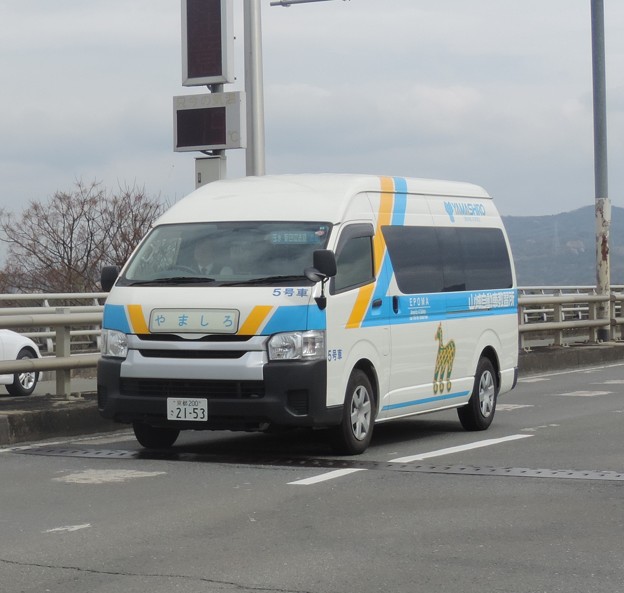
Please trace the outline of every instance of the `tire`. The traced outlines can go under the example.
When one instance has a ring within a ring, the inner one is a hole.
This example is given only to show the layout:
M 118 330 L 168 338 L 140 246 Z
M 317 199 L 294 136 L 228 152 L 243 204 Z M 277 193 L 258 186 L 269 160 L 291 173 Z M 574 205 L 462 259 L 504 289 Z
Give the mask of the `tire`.
M 133 428 L 136 439 L 144 448 L 153 449 L 168 449 L 173 445 L 179 436 L 180 430 L 172 428 L 162 427 L 156 427 L 140 422 L 133 422 Z
M 495 415 L 498 391 L 498 384 L 495 370 L 491 361 L 487 358 L 481 358 L 477 367 L 472 394 L 467 405 L 457 409 L 460 422 L 465 430 L 474 431 L 486 430 L 491 424 Z
M 13 383 L 6 386 L 8 393 L 14 396 L 27 396 L 33 393 L 39 378 L 39 373 L 35 371 L 23 371 L 25 372 L 15 373 Z M 18 353 L 17 360 L 35 359 L 35 355 L 29 350 L 24 348 Z
M 342 421 L 340 425 L 332 430 L 332 447 L 335 453 L 345 455 L 355 455 L 363 453 L 368 447 L 371 441 L 373 431 L 375 414 L 375 399 L 374 392 L 369 379 L 363 371 L 356 369 L 352 373 L 349 379 L 346 390 Z

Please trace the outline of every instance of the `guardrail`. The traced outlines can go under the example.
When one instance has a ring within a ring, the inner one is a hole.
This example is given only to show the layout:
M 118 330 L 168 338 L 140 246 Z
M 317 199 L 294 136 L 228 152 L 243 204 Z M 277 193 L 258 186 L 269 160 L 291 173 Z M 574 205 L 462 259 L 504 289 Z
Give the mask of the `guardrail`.
M 29 371 L 55 371 L 56 381 L 56 394 L 69 397 L 71 393 L 71 371 L 74 369 L 95 367 L 99 358 L 99 344 L 104 300 L 108 293 L 93 293 L 0 294 L 0 328 L 14 330 L 34 340 L 40 348 L 43 358 L 7 361 L 0 361 L 0 374 Z
M 92 350 L 99 350 L 99 338 L 101 331 L 101 315 L 103 311 L 103 303 L 109 293 L 103 292 L 97 293 L 44 293 L 22 294 L 0 294 L 0 327 L 23 327 L 19 325 L 7 325 L 7 318 L 19 315 L 35 315 L 39 321 L 42 314 L 56 314 L 61 307 L 65 313 L 99 313 L 99 319 L 89 327 L 78 329 L 71 329 L 70 333 L 74 347 L 81 345 Z M 55 324 L 49 324 L 47 328 L 38 322 L 34 325 L 26 325 L 21 333 L 37 342 L 43 354 L 55 352 L 54 341 L 56 333 L 50 329 Z M 35 306 L 23 306 L 26 304 L 35 304 Z
M 622 303 L 624 299 L 624 286 L 612 286 L 610 295 L 597 295 L 594 287 L 528 287 L 519 289 L 518 306 L 520 341 L 520 348 L 529 351 L 532 347 L 550 345 L 564 346 L 579 343 L 594 343 L 598 342 L 597 333 L 599 329 L 607 329 L 611 340 L 624 340 L 623 328 L 624 322 Z M 598 307 L 608 303 L 609 315 L 607 319 L 599 319 L 597 313 Z
M 12 329 L 30 337 L 40 346 L 44 358 L 15 361 L 0 361 L 0 374 L 28 371 L 56 371 L 56 394 L 69 397 L 71 393 L 71 370 L 95 367 L 99 356 L 99 343 L 103 306 L 107 293 L 96 293 L 14 294 L 0 294 L 0 328 Z M 596 295 L 594 287 L 528 287 L 519 289 L 518 306 L 520 349 L 527 350 L 541 346 L 597 342 L 597 329 L 608 329 L 612 340 L 624 340 L 624 321 L 622 304 L 624 300 L 624 286 L 614 286 L 610 295 Z M 610 312 L 609 319 L 597 319 L 597 307 L 608 301 Z M 38 305 L 27 307 L 25 303 Z

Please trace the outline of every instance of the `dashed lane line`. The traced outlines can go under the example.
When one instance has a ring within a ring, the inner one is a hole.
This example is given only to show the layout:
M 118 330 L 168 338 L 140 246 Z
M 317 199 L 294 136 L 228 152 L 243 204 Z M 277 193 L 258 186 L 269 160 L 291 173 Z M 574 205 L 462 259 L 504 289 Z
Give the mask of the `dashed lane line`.
M 534 435 L 525 434 L 521 434 L 495 439 L 489 439 L 454 447 L 437 450 L 410 456 L 403 457 L 391 460 L 387 463 L 406 464 L 416 461 L 421 461 L 430 458 L 457 453 L 473 449 L 490 446 L 502 443 L 531 437 Z M 369 468 L 347 468 L 349 469 L 336 470 L 305 479 L 289 482 L 290 485 L 312 485 L 321 482 L 342 477 L 357 471 L 363 471 Z
M 363 471 L 367 471 L 366 468 L 349 468 L 347 469 L 335 470 L 327 473 L 304 479 L 294 481 L 287 483 L 290 485 L 311 485 L 334 479 L 357 472 Z
M 534 435 L 528 434 L 517 434 L 495 439 L 488 439 L 449 448 L 441 449 L 419 454 L 397 458 L 389 461 L 392 463 L 410 463 L 414 461 L 420 461 L 431 458 L 461 452 L 478 448 L 486 447 L 506 442 L 532 437 Z

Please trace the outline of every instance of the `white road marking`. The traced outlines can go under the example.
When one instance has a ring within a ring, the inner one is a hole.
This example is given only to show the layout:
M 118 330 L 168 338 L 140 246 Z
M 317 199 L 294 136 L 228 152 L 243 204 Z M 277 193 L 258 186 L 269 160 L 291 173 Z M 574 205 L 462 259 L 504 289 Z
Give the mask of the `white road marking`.
M 46 530 L 41 533 L 68 532 L 72 532 L 80 530 L 91 527 L 91 523 L 79 525 L 64 526 Z
M 0 449 L 0 453 L 7 453 L 11 452 L 27 450 L 41 447 L 43 443 L 46 446 L 54 446 L 64 444 L 67 442 L 65 441 L 53 441 L 51 442 L 44 442 L 36 444 L 24 445 L 17 445 Z
M 540 382 L 549 381 L 549 377 L 540 376 L 538 377 L 532 377 L 520 379 L 519 378 L 518 383 L 536 383 Z
M 89 484 L 120 483 L 136 478 L 151 477 L 166 474 L 166 472 L 151 472 L 132 470 L 101 470 L 89 469 L 83 471 L 52 479 L 55 481 L 68 483 Z
M 529 434 L 517 434 L 495 439 L 488 439 L 464 445 L 442 449 L 416 455 L 408 456 L 390 460 L 390 463 L 406 463 L 423 460 L 428 458 L 441 456 L 469 450 L 498 444 L 526 438 L 533 436 Z M 362 471 L 369 471 L 363 468 L 351 468 L 349 469 L 335 470 L 324 474 L 287 483 L 290 485 L 311 485 L 337 478 L 357 472 Z
M 620 379 L 622 380 L 611 380 L 603 381 L 602 384 L 607 385 L 620 385 L 624 384 L 624 379 Z
M 526 431 L 533 432 L 542 429 L 552 428 L 561 426 L 558 424 L 550 424 L 546 425 L 542 425 L 535 427 L 525 428 L 521 430 Z
M 109 436 L 101 437 L 103 436 L 88 438 L 90 439 L 82 439 L 78 442 L 89 442 L 89 444 L 101 445 L 106 444 L 120 442 L 136 442 L 136 438 L 133 433 L 128 434 L 124 433 L 124 435 L 115 437 Z M 71 441 L 76 442 L 78 441 Z
M 503 404 L 497 403 L 496 408 L 497 411 L 508 411 L 526 408 L 534 407 L 534 405 L 526 404 Z
M 361 471 L 368 471 L 364 469 L 352 468 L 348 469 L 335 470 L 324 474 L 309 478 L 295 481 L 287 483 L 290 485 L 310 485 L 333 479 L 337 478 L 353 473 Z
M 534 435 L 517 434 L 495 439 L 488 439 L 454 447 L 442 449 L 420 454 L 393 459 L 388 462 L 393 463 L 409 463 L 413 461 L 419 461 L 434 457 L 446 455 L 489 446 L 511 441 L 530 437 Z
M 41 441 L 24 445 L 16 445 L 4 448 L 0 448 L 0 454 L 5 453 L 27 450 L 41 447 L 65 445 L 72 443 L 84 442 L 89 441 L 98 442 L 102 444 L 106 442 L 129 441 L 135 440 L 134 433 L 130 431 L 116 432 L 118 437 L 109 436 L 111 433 L 92 435 L 88 436 L 67 438 L 62 440 L 48 441 Z
M 550 394 L 554 396 L 565 397 L 595 397 L 605 395 L 609 395 L 613 393 L 609 391 L 578 391 L 574 392 L 555 394 Z
M 556 376 L 574 374 L 574 373 L 589 374 L 608 369 L 624 366 L 624 363 L 615 363 L 602 365 L 589 368 L 579 369 L 568 369 L 557 371 L 546 372 L 538 375 L 534 375 L 526 378 L 519 379 L 519 382 L 531 382 Z

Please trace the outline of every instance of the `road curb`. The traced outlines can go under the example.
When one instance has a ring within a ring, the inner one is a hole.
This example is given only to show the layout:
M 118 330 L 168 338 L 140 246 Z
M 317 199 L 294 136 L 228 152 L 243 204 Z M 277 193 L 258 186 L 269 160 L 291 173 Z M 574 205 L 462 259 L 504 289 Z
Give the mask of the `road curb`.
M 535 349 L 527 352 L 522 352 L 519 358 L 519 376 L 535 375 L 553 371 L 591 367 L 620 362 L 624 362 L 624 343 L 611 343 L 605 344 L 562 347 L 553 346 Z
M 0 445 L 4 446 L 31 441 L 63 436 L 71 436 L 99 432 L 105 432 L 119 429 L 120 425 L 102 418 L 99 414 L 95 397 L 77 398 L 70 400 L 48 396 L 38 398 L 34 409 L 10 410 L 0 414 Z

